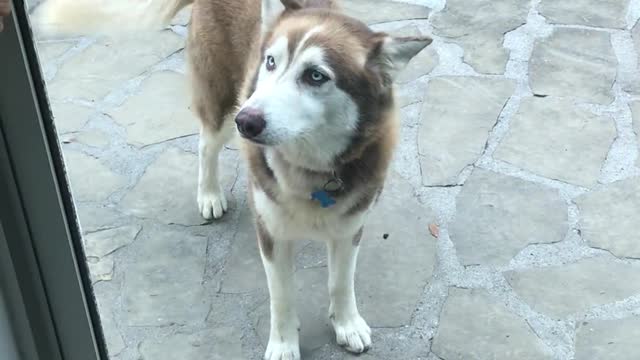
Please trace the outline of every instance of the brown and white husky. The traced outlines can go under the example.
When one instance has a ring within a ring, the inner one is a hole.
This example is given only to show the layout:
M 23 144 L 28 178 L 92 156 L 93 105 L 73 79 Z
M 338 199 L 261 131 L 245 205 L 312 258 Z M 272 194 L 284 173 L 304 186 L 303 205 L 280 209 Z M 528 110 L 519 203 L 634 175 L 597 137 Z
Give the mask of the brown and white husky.
M 218 153 L 233 133 L 233 121 L 242 138 L 243 150 L 250 172 L 249 196 L 271 299 L 271 324 L 270 337 L 264 358 L 269 360 L 300 359 L 297 318 L 294 298 L 294 242 L 303 237 L 326 241 L 328 249 L 330 307 L 329 314 L 338 343 L 353 353 L 361 353 L 371 347 L 371 330 L 357 309 L 354 288 L 354 272 L 365 216 L 382 190 L 398 130 L 393 84 L 394 77 L 411 58 L 432 42 L 430 38 L 397 38 L 373 31 L 359 21 L 341 14 L 335 0 L 235 0 L 149 0 L 143 1 L 49 0 L 42 9 L 40 22 L 58 31 L 82 31 L 99 32 L 115 28 L 134 31 L 167 23 L 183 6 L 194 3 L 188 41 L 188 54 L 194 98 L 192 103 L 201 122 L 199 153 L 200 163 L 197 203 L 205 219 L 220 218 L 228 207 L 218 180 Z

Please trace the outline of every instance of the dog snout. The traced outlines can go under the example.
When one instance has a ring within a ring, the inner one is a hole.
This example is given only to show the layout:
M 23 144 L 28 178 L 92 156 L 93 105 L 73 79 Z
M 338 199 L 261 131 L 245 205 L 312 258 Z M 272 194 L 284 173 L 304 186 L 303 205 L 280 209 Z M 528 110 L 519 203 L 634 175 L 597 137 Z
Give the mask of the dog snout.
M 254 138 L 262 133 L 266 125 L 263 112 L 254 108 L 245 108 L 237 114 L 235 121 L 237 125 L 238 130 L 244 137 L 249 138 Z

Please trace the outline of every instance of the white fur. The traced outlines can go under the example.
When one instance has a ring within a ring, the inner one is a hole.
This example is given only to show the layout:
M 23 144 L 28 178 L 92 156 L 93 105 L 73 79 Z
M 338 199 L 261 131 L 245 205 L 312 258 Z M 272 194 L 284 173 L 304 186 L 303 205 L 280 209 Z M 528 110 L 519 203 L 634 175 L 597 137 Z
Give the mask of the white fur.
M 201 128 L 199 142 L 199 171 L 197 201 L 201 215 L 206 219 L 216 219 L 221 217 L 227 209 L 227 201 L 224 192 L 219 183 L 218 168 L 218 160 L 221 149 L 228 140 L 232 133 L 232 127 L 228 126 L 224 126 L 220 131 L 215 132 L 202 125 Z M 232 124 L 230 120 L 224 124 Z
M 335 331 L 337 344 L 345 346 L 351 352 L 360 353 L 371 346 L 371 330 L 359 313 L 357 308 L 354 285 L 357 258 L 359 247 L 352 244 L 355 233 L 345 232 L 343 236 L 330 239 L 328 245 L 329 278 L 328 283 L 330 298 L 329 315 Z
M 39 7 L 34 15 L 35 25 L 46 33 L 65 34 L 84 34 L 107 33 L 111 34 L 143 30 L 157 30 L 166 26 L 179 10 L 194 0 L 47 0 Z
M 348 94 L 336 86 L 334 72 L 326 62 L 324 52 L 321 48 L 311 47 L 301 50 L 303 44 L 313 33 L 323 30 L 318 27 L 309 31 L 298 46 L 293 59 L 289 59 L 286 36 L 279 38 L 264 52 L 268 56 L 273 56 L 276 62 L 276 69 L 268 72 L 263 63 L 259 72 L 256 90 L 243 106 L 260 110 L 265 114 L 266 128 L 256 139 L 280 149 L 288 161 L 296 165 L 320 171 L 329 169 L 335 156 L 344 150 L 351 141 L 351 136 L 357 125 L 358 119 L 358 107 Z M 332 79 L 318 87 L 304 83 L 301 79 L 304 72 L 311 67 L 319 68 Z

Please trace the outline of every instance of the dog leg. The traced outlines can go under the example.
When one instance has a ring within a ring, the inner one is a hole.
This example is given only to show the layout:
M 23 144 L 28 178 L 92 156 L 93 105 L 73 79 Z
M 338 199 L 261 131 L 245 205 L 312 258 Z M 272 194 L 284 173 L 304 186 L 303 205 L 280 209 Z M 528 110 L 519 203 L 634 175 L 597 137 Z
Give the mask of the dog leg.
M 220 218 L 227 209 L 227 201 L 224 192 L 219 183 L 218 170 L 218 160 L 220 151 L 231 135 L 231 128 L 228 126 L 223 126 L 219 129 L 213 129 L 209 124 L 202 124 L 201 127 L 199 145 L 199 171 L 197 201 L 201 215 L 207 220 Z
M 265 238 L 268 236 L 264 230 L 260 230 L 260 224 L 258 224 L 258 234 L 260 241 L 261 255 L 267 277 L 270 296 L 271 325 L 268 345 L 264 356 L 265 360 L 300 360 L 299 341 L 299 321 L 295 307 L 294 258 L 293 254 L 294 243 L 290 241 L 274 241 Z
M 350 352 L 361 353 L 367 350 L 371 345 L 371 329 L 360 315 L 357 307 L 354 286 L 354 281 L 360 237 L 362 236 L 362 227 L 356 234 L 348 237 L 332 239 L 328 242 L 329 284 L 330 302 L 329 315 L 335 331 L 337 343 L 343 346 Z

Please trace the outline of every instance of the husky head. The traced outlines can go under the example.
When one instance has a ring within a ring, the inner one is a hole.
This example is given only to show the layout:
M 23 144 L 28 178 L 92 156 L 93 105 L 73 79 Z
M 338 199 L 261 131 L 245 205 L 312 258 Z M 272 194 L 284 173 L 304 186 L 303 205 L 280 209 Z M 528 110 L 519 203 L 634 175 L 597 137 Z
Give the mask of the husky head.
M 306 8 L 297 0 L 282 0 L 282 4 L 274 4 L 272 0 L 263 0 L 263 18 L 266 25 L 261 50 L 262 60 L 255 72 L 246 100 L 236 118 L 238 130 L 245 139 L 265 146 L 276 147 L 291 160 L 311 169 L 321 170 L 330 168 L 351 143 L 368 135 L 385 114 L 393 109 L 393 77 L 419 52 L 431 43 L 430 38 L 397 38 L 370 30 L 365 24 L 326 8 L 316 6 L 328 1 L 311 0 Z M 268 12 L 276 12 L 277 5 L 285 9 L 270 19 Z

